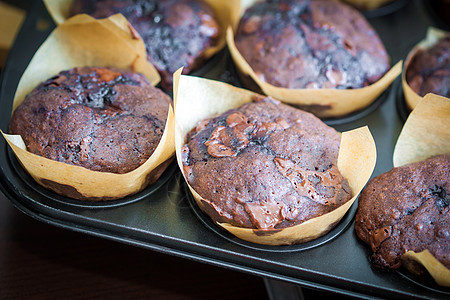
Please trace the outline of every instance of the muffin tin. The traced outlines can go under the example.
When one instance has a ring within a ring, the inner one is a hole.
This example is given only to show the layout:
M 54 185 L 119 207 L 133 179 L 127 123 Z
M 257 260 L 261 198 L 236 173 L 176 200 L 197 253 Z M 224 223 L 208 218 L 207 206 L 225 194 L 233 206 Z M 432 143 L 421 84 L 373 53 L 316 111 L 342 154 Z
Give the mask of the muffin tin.
M 420 281 L 403 271 L 387 272 L 372 268 L 370 262 L 371 249 L 356 237 L 353 221 L 356 208 L 356 203 L 333 230 L 323 237 L 305 244 L 279 247 L 257 245 L 240 240 L 214 225 L 196 206 L 174 161 L 158 182 L 136 195 L 110 202 L 100 203 L 82 203 L 59 196 L 41 187 L 25 172 L 4 140 L 0 138 L 0 188 L 16 207 L 25 213 L 41 221 L 57 226 L 161 252 L 281 281 L 326 291 L 330 291 L 360 298 L 398 298 L 449 299 L 450 289 L 441 287 L 430 280 Z M 378 155 L 373 177 L 392 168 L 392 153 L 398 136 L 407 115 L 402 97 L 400 77 L 374 104 L 352 116 L 324 121 L 341 132 L 368 124 L 376 143 Z M 2 74 L 0 96 L 0 129 L 7 132 L 13 97 L 17 84 L 31 57 L 55 26 L 40 0 L 35 1 L 18 35 Z M 368 19 L 381 37 L 394 63 L 405 58 L 411 47 L 424 37 L 428 26 L 438 26 L 440 22 L 432 19 L 432 14 L 422 0 L 413 0 L 391 14 Z M 239 85 L 230 57 L 225 49 L 211 60 L 197 75 L 229 82 Z

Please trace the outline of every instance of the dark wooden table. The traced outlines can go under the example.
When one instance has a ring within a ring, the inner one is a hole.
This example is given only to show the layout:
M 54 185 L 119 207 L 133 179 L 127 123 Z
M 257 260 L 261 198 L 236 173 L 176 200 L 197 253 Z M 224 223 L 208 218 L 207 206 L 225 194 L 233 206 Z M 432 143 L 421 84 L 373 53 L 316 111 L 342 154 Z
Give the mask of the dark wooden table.
M 35 220 L 16 209 L 0 191 L 0 299 L 268 299 L 262 278 L 175 257 L 59 228 Z

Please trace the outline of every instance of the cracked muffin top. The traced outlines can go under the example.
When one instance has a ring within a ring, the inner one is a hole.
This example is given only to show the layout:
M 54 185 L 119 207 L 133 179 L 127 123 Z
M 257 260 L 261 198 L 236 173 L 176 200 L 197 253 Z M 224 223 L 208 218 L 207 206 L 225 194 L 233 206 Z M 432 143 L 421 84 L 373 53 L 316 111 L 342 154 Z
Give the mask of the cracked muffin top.
M 220 30 L 215 13 L 208 4 L 200 0 L 166 0 L 162 1 L 152 0 L 126 0 L 122 1 L 114 0 L 75 0 L 71 11 L 72 15 L 85 13 L 97 18 L 105 18 L 117 13 L 124 15 L 140 35 L 145 43 L 149 61 L 154 65 L 161 75 L 161 87 L 166 90 L 172 90 L 173 73 L 181 67 L 184 67 L 183 71 L 184 75 L 198 68 L 204 61 L 204 52 L 217 44 Z
M 397 167 L 372 179 L 361 194 L 358 201 L 358 209 L 355 222 L 355 229 L 358 237 L 371 246 L 373 252 L 372 261 L 374 266 L 386 269 L 398 269 L 401 265 L 401 256 L 408 251 L 420 252 L 426 249 L 446 267 L 450 269 L 450 216 L 449 211 L 450 193 L 450 155 L 442 155 L 430 158 L 426 160 Z
M 342 177 L 337 167 L 337 161 L 340 143 L 340 134 L 313 115 L 271 99 L 258 96 L 251 102 L 199 123 L 188 135 L 182 153 L 183 171 L 188 182 L 198 194 L 211 202 L 204 208 L 214 221 L 226 223 L 241 227 L 260 229 L 280 229 L 296 225 L 312 218 L 320 216 L 335 209 L 351 199 L 351 190 L 346 179 Z
M 84 67 L 63 71 L 37 86 L 14 111 L 10 124 L 9 133 L 21 135 L 29 152 L 57 161 L 83 167 L 95 171 L 118 173 L 126 173 L 135 169 L 144 163 L 150 156 L 158 145 L 164 131 L 171 99 L 160 90 L 150 85 L 144 75 L 111 68 Z
M 346 4 L 337 1 L 327 0 L 273 0 L 258 3 L 247 10 L 241 19 L 235 38 L 236 47 L 258 76 L 264 81 L 275 86 L 292 89 L 309 88 L 325 88 L 348 89 L 360 88 L 373 83 L 383 76 L 390 67 L 387 53 L 376 32 L 360 13 L 355 9 Z

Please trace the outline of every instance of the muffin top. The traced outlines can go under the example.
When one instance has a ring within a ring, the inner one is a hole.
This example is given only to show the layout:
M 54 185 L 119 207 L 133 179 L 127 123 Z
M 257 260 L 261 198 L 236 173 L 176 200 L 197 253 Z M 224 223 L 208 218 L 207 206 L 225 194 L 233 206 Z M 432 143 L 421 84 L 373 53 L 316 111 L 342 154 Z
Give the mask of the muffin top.
M 213 220 L 247 228 L 264 229 L 280 229 L 298 224 L 331 211 L 351 199 L 351 189 L 336 167 L 340 141 L 340 134 L 311 114 L 280 103 L 270 98 L 261 97 L 219 116 L 202 121 L 188 134 L 186 143 L 182 149 L 183 170 L 187 180 L 197 193 L 211 203 L 204 208 Z
M 9 128 L 10 133 L 21 135 L 29 152 L 54 160 L 87 168 L 91 170 L 116 173 L 126 173 L 135 169 L 144 163 L 150 156 L 158 145 L 164 131 L 171 99 L 160 90 L 150 85 L 144 75 L 111 68 L 83 67 L 64 71 L 37 86 L 14 111 Z
M 395 269 L 401 266 L 401 256 L 409 250 L 420 252 L 426 249 L 443 264 L 450 269 L 450 216 L 449 212 L 450 192 L 450 155 L 442 155 L 430 158 L 426 160 L 397 167 L 372 179 L 361 194 L 358 201 L 358 209 L 355 221 L 355 229 L 358 237 L 371 246 L 373 252 L 372 263 L 377 267 L 389 269 Z
M 419 49 L 411 59 L 406 71 L 406 80 L 408 84 L 414 92 L 423 97 L 428 93 L 432 93 L 449 98 L 450 94 L 450 32 L 445 37 L 441 38 L 435 45 L 427 49 Z
M 216 45 L 220 30 L 214 11 L 204 2 L 200 0 L 166 0 L 162 1 L 152 0 L 126 0 L 122 1 L 112 0 L 75 0 L 72 9 L 72 15 L 85 13 L 97 18 L 105 18 L 117 13 L 124 15 L 140 35 L 145 43 L 148 55 L 148 59 L 161 74 L 161 87 L 166 90 L 171 90 L 173 81 L 172 74 L 181 67 L 184 67 L 183 72 L 188 73 L 196 69 L 202 64 L 204 51 Z
M 279 0 L 262 2 L 250 7 L 245 13 L 240 22 L 235 38 L 237 48 L 258 76 L 263 80 L 275 86 L 294 89 L 301 88 L 335 88 L 339 89 L 360 88 L 368 85 L 378 80 L 389 68 L 388 55 L 376 32 L 358 11 L 348 5 L 336 1 L 318 0 L 309 1 L 299 0 Z

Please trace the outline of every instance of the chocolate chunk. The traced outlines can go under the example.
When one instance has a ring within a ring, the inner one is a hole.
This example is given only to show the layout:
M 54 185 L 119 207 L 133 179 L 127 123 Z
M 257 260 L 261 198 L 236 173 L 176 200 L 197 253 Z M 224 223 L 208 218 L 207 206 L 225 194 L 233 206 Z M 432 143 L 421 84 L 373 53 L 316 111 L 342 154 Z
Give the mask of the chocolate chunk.
M 436 203 L 440 208 L 444 208 L 448 207 L 450 199 L 450 195 L 448 195 L 444 187 L 436 185 L 434 185 L 430 190 L 433 196 L 434 196 L 438 199 L 436 199 Z

